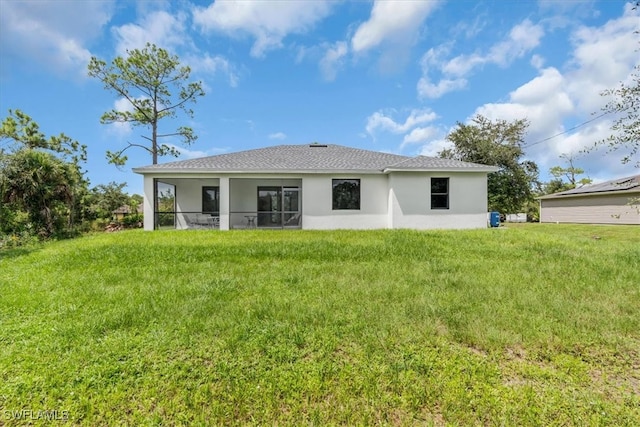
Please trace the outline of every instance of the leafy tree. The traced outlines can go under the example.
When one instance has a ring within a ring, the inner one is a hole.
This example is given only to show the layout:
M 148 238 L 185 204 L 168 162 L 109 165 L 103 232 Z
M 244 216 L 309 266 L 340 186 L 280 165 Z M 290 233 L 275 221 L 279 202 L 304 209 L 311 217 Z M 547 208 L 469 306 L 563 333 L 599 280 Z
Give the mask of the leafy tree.
M 600 145 L 605 144 L 613 151 L 622 149 L 627 152 L 623 154 L 622 163 L 625 164 L 635 160 L 635 167 L 640 167 L 640 65 L 636 65 L 631 75 L 631 79 L 630 83 L 621 83 L 617 88 L 604 91 L 600 95 L 614 97 L 601 110 L 607 113 L 615 113 L 617 116 L 611 127 L 612 135 L 596 144 Z
M 159 138 L 178 137 L 185 146 L 192 143 L 198 138 L 190 127 L 182 126 L 169 133 L 159 133 L 159 124 L 162 119 L 175 118 L 180 109 L 189 117 L 193 117 L 193 111 L 187 106 L 196 102 L 197 98 L 204 95 L 201 82 L 188 82 L 190 75 L 190 67 L 181 66 L 178 57 L 148 42 L 145 48 L 128 50 L 126 58 L 116 57 L 110 65 L 98 58 L 92 57 L 88 66 L 88 75 L 102 81 L 106 89 L 125 99 L 131 107 L 130 111 L 111 110 L 104 113 L 101 118 L 102 124 L 126 123 L 147 128 L 150 134 L 140 136 L 148 142 L 129 143 L 126 147 L 118 151 L 107 151 L 107 157 L 110 163 L 121 166 L 126 163 L 128 157 L 124 154 L 130 147 L 139 147 L 151 153 L 153 164 L 157 164 L 158 157 L 169 154 L 176 156 L 180 153 L 172 146 L 159 143 Z
M 550 173 L 554 178 L 544 186 L 544 194 L 550 194 L 558 192 L 565 191 L 590 184 L 593 181 L 589 178 L 584 178 L 578 179 L 578 175 L 584 174 L 584 170 L 575 166 L 573 162 L 574 160 L 573 156 L 563 154 L 559 157 L 565 159 L 567 163 L 567 167 L 555 166 L 550 169 Z
M 521 159 L 524 154 L 522 146 L 528 123 L 525 119 L 521 119 L 510 122 L 503 120 L 492 121 L 485 117 L 478 115 L 472 119 L 472 124 L 457 123 L 457 128 L 446 137 L 455 146 L 451 149 L 445 149 L 439 153 L 440 157 L 498 166 L 500 171 L 488 175 L 488 209 L 505 213 L 511 213 L 520 212 L 533 197 L 533 190 L 539 187 L 538 178 L 538 167 L 534 162 Z
M 111 182 L 107 184 L 100 184 L 90 190 L 91 200 L 90 208 L 94 216 L 100 218 L 111 218 L 113 211 L 121 206 L 130 204 L 130 196 L 123 191 L 127 184 L 121 183 Z
M 0 232 L 13 233 L 30 229 L 45 237 L 61 231 L 66 227 L 71 228 L 76 217 L 77 196 L 87 184 L 80 167 L 80 162 L 86 160 L 86 146 L 82 145 L 63 134 L 47 138 L 31 118 L 20 110 L 9 110 L 9 116 L 2 120 L 0 128 L 0 199 L 2 203 L 0 211 Z
M 77 141 L 72 139 L 63 133 L 48 138 L 40 131 L 39 126 L 32 118 L 20 110 L 13 110 L 9 109 L 9 114 L 0 125 L 0 153 L 9 153 L 23 148 L 30 149 L 39 149 L 46 150 L 59 155 L 65 160 L 73 163 L 79 168 L 80 163 L 86 161 L 86 145 L 82 145 Z

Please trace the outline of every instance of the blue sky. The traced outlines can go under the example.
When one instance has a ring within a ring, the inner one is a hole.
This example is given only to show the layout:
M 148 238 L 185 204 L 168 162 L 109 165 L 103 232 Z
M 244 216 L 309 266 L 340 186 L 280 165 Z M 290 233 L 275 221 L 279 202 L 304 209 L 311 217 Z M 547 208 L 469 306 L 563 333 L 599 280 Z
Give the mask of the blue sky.
M 479 113 L 494 119 L 529 119 L 526 156 L 538 163 L 544 180 L 551 166 L 563 164 L 560 154 L 568 154 L 595 182 L 637 173 L 638 169 L 620 164 L 621 154 L 602 150 L 581 155 L 581 150 L 610 134 L 611 114 L 592 121 L 606 102 L 599 92 L 628 80 L 633 66 L 639 63 L 640 15 L 624 1 L 566 0 L 435 1 L 403 0 L 345 1 L 130 1 L 0 0 L 0 117 L 6 117 L 8 109 L 20 109 L 31 116 L 47 135 L 63 132 L 89 147 L 89 161 L 85 164 L 92 186 L 112 181 L 128 183 L 127 192 L 142 193 L 142 177 L 131 172 L 131 168 L 152 163 L 149 154 L 141 150 L 129 151 L 129 163 L 121 170 L 107 163 L 104 152 L 125 147 L 127 141 L 138 142 L 146 130 L 122 125 L 100 125 L 101 113 L 124 104 L 86 72 L 91 55 L 108 61 L 150 41 L 170 51 L 192 68 L 192 79 L 203 81 L 207 95 L 194 106 L 195 116 L 165 124 L 165 132 L 182 124 L 192 126 L 200 138 L 188 148 L 182 148 L 182 159 L 282 144 L 301 144 L 315 141 L 407 155 L 434 155 L 447 145 L 445 137 L 455 126 Z M 166 156 L 161 162 L 175 160 Z

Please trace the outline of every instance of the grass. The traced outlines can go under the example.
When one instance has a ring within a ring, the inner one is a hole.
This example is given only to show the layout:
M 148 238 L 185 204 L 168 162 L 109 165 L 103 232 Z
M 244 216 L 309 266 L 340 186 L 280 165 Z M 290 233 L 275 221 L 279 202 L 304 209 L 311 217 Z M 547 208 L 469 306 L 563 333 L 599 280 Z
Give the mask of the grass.
M 0 424 L 51 424 L 42 417 L 58 416 L 73 424 L 94 425 L 446 425 L 640 425 L 640 228 L 631 226 L 515 225 L 500 229 L 465 231 L 240 231 L 126 232 L 96 235 L 0 253 Z

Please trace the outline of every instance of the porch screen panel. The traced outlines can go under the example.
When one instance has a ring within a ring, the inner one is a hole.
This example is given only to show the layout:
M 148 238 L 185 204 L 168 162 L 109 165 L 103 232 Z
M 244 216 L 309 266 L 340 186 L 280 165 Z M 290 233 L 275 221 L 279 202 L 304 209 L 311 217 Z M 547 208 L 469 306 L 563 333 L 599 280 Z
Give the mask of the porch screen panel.
M 156 228 L 176 228 L 176 189 L 175 185 L 156 180 L 155 185 L 156 185 L 155 192 L 156 197 L 155 204 L 156 210 L 155 214 L 156 220 Z
M 208 214 L 219 215 L 219 187 L 202 187 L 202 212 Z
M 280 227 L 282 224 L 282 187 L 258 187 L 258 226 L 269 227 Z

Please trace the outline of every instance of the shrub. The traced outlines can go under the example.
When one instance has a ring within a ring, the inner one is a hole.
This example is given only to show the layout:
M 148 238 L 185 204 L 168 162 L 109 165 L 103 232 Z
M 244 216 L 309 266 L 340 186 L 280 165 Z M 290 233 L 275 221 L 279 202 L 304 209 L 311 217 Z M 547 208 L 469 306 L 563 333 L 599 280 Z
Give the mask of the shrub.
M 124 217 L 122 221 L 123 225 L 127 228 L 138 228 L 142 226 L 143 216 L 144 215 L 138 214 L 132 214 Z

